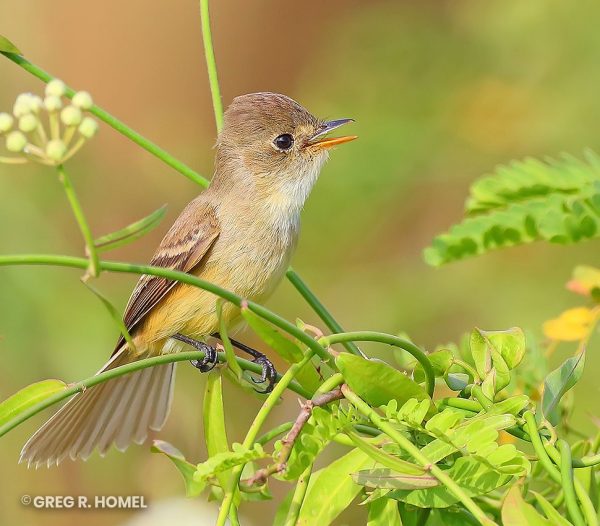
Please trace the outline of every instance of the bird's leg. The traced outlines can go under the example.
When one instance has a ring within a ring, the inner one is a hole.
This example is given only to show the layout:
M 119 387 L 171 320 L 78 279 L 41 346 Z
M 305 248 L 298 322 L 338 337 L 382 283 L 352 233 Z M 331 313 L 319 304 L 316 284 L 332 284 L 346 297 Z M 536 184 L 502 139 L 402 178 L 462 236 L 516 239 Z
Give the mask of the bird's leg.
M 229 338 L 232 345 L 237 348 L 250 355 L 255 359 L 251 361 L 262 366 L 262 372 L 259 379 L 252 378 L 253 383 L 261 383 L 268 382 L 267 387 L 263 390 L 257 392 L 264 393 L 269 393 L 272 391 L 277 379 L 277 372 L 272 362 L 268 359 L 266 355 L 236 340 Z M 220 333 L 215 333 L 211 335 L 215 338 L 221 339 Z
M 206 356 L 201 360 L 191 360 L 192 365 L 202 372 L 207 372 L 213 369 L 218 362 L 218 356 L 216 348 L 209 345 L 201 341 L 195 340 L 184 335 L 177 333 L 172 338 L 183 342 L 191 346 L 200 351 L 204 352 Z

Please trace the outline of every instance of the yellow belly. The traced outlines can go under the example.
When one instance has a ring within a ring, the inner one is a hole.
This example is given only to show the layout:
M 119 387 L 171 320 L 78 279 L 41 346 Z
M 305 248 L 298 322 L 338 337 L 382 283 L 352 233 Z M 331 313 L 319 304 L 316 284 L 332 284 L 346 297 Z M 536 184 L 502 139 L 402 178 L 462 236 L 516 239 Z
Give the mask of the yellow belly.
M 174 334 L 180 333 L 195 339 L 202 339 L 218 331 L 219 323 L 217 312 L 218 297 L 202 289 L 184 284 L 177 284 L 151 311 L 134 332 L 134 341 L 137 348 L 155 354 L 160 353 L 165 341 Z M 200 266 L 197 276 L 233 292 L 245 299 L 261 301 L 268 297 L 282 277 L 289 260 L 288 254 L 278 258 L 254 258 L 246 259 L 236 264 L 234 260 L 220 257 Z M 239 308 L 228 302 L 223 302 L 222 315 L 228 327 L 232 327 L 239 321 L 240 315 Z

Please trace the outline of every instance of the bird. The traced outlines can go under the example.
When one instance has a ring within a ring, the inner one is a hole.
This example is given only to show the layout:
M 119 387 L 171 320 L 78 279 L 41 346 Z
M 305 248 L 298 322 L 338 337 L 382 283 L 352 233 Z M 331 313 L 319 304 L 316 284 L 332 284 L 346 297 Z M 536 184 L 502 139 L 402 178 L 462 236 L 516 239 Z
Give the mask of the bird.
M 299 236 L 301 211 L 332 148 L 357 138 L 353 135 L 331 137 L 329 133 L 354 119 L 323 120 L 316 117 L 287 95 L 261 91 L 236 97 L 224 113 L 222 129 L 217 138 L 214 170 L 210 185 L 186 206 L 164 237 L 151 260 L 152 265 L 186 272 L 234 292 L 243 298 L 262 303 L 270 295 L 285 273 Z M 86 460 L 96 449 L 103 457 L 113 445 L 122 452 L 132 443 L 144 443 L 150 430 L 160 430 L 167 419 L 173 394 L 175 363 L 169 363 L 141 370 L 106 381 L 75 395 L 38 429 L 22 448 L 20 461 L 36 467 L 57 465 L 66 458 Z M 132 344 L 120 338 L 110 359 L 98 373 L 144 358 L 181 351 L 187 343 L 205 351 L 205 359 L 195 364 L 202 371 L 210 369 L 216 361 L 216 351 L 204 341 L 218 331 L 217 297 L 202 289 L 160 277 L 142 275 L 134 289 L 125 310 L 123 319 L 132 339 Z M 240 310 L 231 303 L 224 303 L 221 314 L 227 326 L 234 327 L 240 323 Z M 251 353 L 263 367 L 263 378 L 273 379 L 271 362 L 263 355 L 240 344 L 241 348 Z

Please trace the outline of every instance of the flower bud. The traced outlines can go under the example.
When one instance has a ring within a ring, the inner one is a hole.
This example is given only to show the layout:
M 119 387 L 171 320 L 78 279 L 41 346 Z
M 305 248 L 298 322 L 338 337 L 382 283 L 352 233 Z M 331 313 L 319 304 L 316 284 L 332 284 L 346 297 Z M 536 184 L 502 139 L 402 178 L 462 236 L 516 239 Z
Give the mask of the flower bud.
M 65 126 L 75 126 L 80 124 L 82 120 L 82 114 L 80 109 L 75 106 L 71 105 L 64 108 L 61 112 L 61 120 Z
M 89 117 L 85 117 L 79 126 L 78 130 L 81 135 L 87 139 L 91 139 L 97 132 L 98 128 L 98 123 L 93 118 Z
M 47 157 L 51 160 L 56 162 L 60 162 L 64 157 L 67 151 L 67 148 L 63 141 L 59 139 L 55 140 L 52 140 L 47 143 L 45 152 Z
M 40 113 L 39 112 L 42 108 L 44 106 L 43 101 L 40 97 L 36 95 L 32 95 L 29 102 L 31 111 L 36 114 Z
M 84 91 L 78 91 L 74 96 L 72 100 L 73 104 L 83 110 L 88 110 L 92 107 L 93 103 L 92 97 L 88 92 Z
M 28 114 L 20 117 L 18 125 L 20 130 L 25 133 L 28 133 L 33 131 L 37 128 L 39 124 L 39 120 L 34 114 Z
M 0 113 L 0 133 L 4 133 L 8 132 L 11 128 L 14 122 L 13 118 L 10 114 L 6 113 Z
M 62 102 L 60 98 L 56 96 L 50 95 L 51 96 L 47 96 L 44 100 L 44 105 L 47 111 L 50 112 L 55 112 L 61 109 L 62 107 Z
M 13 131 L 7 135 L 6 140 L 6 148 L 11 152 L 17 153 L 23 151 L 27 144 L 27 140 L 25 136 L 22 132 L 18 131 Z
M 28 93 L 23 93 L 18 96 L 14 104 L 13 108 L 13 112 L 14 116 L 18 118 L 24 115 L 31 113 L 31 105 L 30 100 L 32 95 Z
M 54 79 L 48 83 L 45 89 L 46 96 L 50 96 L 61 97 L 65 95 L 66 89 L 64 82 L 58 79 Z

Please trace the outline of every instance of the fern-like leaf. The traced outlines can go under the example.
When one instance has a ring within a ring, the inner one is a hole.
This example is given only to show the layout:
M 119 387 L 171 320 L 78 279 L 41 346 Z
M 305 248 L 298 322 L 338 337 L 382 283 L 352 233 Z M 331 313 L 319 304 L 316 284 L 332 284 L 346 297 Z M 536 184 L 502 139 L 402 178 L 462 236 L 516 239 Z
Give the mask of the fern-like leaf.
M 558 160 L 547 159 L 543 162 L 535 159 L 528 159 L 497 168 L 494 174 L 481 178 L 472 185 L 471 192 L 466 204 L 466 218 L 444 234 L 437 236 L 423 254 L 428 263 L 435 266 L 472 256 L 482 254 L 494 249 L 545 240 L 552 243 L 569 244 L 600 236 L 600 157 L 588 150 L 583 161 L 564 153 Z

